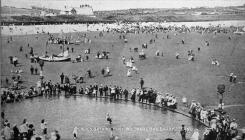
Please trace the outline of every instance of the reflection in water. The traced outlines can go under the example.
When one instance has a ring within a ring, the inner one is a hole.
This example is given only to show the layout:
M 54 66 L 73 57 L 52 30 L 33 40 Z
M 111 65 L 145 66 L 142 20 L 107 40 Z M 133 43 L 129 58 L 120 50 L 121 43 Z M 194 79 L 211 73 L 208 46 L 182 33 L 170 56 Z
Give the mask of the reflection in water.
M 122 139 L 142 139 L 147 138 L 162 139 L 170 137 L 176 139 L 180 139 L 179 129 L 182 124 L 185 124 L 187 128 L 192 130 L 195 128 L 203 129 L 203 127 L 197 122 L 180 114 L 174 113 L 163 108 L 159 108 L 151 105 L 141 104 L 123 101 L 114 101 L 110 99 L 102 98 L 76 97 L 76 96 L 68 98 L 61 96 L 55 97 L 40 97 L 12 104 L 7 104 L 3 106 L 7 119 L 13 124 L 19 124 L 25 118 L 31 123 L 33 123 L 38 133 L 40 130 L 40 122 L 42 118 L 48 121 L 48 130 L 49 132 L 55 129 L 59 131 L 63 139 L 72 139 L 72 131 L 75 126 L 80 127 L 78 137 L 85 139 L 108 139 L 110 134 L 108 130 L 102 128 L 108 128 L 112 127 L 115 128 L 115 135 L 119 136 Z M 111 126 L 105 119 L 107 111 L 111 114 L 113 122 Z M 93 128 L 101 128 L 98 130 L 93 130 Z M 187 133 L 189 137 L 192 133 Z

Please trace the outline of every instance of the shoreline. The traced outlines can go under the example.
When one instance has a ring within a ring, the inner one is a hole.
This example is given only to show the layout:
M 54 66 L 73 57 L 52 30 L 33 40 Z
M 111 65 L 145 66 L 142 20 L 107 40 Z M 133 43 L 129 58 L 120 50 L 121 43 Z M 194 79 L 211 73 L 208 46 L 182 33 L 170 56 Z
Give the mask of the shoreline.
M 123 28 L 123 26 L 116 23 L 111 23 L 107 24 L 101 23 L 98 23 L 94 24 L 65 24 L 53 25 L 55 24 L 47 25 L 23 25 L 25 26 L 20 25 L 14 26 L 16 25 L 8 26 L 1 26 L 2 30 L 2 36 L 24 35 L 31 35 L 47 33 L 47 32 L 52 33 L 61 33 L 61 31 L 64 33 L 86 32 L 103 31 L 110 29 L 119 29 Z M 206 27 L 214 26 L 227 27 L 233 26 L 238 27 L 244 27 L 245 25 L 245 20 L 232 20 L 226 21 L 228 20 L 224 21 L 211 21 L 191 22 L 139 22 L 140 26 L 144 27 L 145 26 L 153 26 L 158 27 L 156 26 L 166 27 L 170 26 L 179 27 L 184 26 L 182 25 L 189 27 L 195 26 Z M 136 26 L 137 21 L 132 23 L 129 23 L 125 25 L 129 25 Z
M 13 22 L 15 21 L 10 21 L 2 22 L 0 26 L 10 26 L 14 25 L 19 26 L 24 26 L 41 25 L 55 25 L 72 24 L 111 24 L 116 23 L 115 21 L 111 20 L 106 21 L 108 20 L 102 21 L 104 20 L 98 21 L 94 20 L 96 21 L 84 21 L 76 22 L 78 21 L 71 22 L 73 21 L 67 22 L 43 22 L 23 22 L 19 21 Z M 229 21 L 244 21 L 245 19 L 215 19 L 217 20 L 210 19 L 202 20 L 198 19 L 200 20 L 181 20 L 171 21 L 167 21 L 165 22 L 167 23 L 171 23 L 188 22 L 193 22 L 191 23 L 198 22 L 212 22 Z M 135 21 L 124 21 L 121 23 L 143 23 L 143 22 L 147 23 L 151 23 L 152 22 L 157 23 L 161 22 L 162 23 L 166 21 L 141 21 L 133 20 Z

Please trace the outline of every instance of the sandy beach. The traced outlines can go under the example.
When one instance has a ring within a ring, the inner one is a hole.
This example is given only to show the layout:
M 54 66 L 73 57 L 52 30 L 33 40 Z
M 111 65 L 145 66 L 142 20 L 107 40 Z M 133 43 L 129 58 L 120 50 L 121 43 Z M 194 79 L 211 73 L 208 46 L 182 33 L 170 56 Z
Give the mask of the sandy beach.
M 87 24 L 71 24 L 51 25 L 39 25 L 19 26 L 2 26 L 2 34 L 3 36 L 16 35 L 25 35 L 36 34 L 44 32 L 47 33 L 47 32 L 52 33 L 59 33 L 62 31 L 65 33 L 81 32 L 94 31 L 100 31 L 107 30 L 107 28 L 118 29 L 122 28 L 123 24 L 115 24 L 117 23 L 109 24 L 104 24 L 100 23 L 102 24 L 90 24 L 88 27 Z M 232 26 L 238 27 L 239 26 L 245 26 L 245 21 L 233 20 L 235 21 L 217 21 L 197 22 L 170 22 L 164 23 L 148 22 L 144 22 L 140 23 L 140 26 L 160 26 L 164 27 L 173 26 L 180 27 L 184 25 L 187 27 L 196 26 L 206 27 L 213 26 L 229 27 Z
M 181 102 L 182 97 L 186 97 L 188 101 L 195 100 L 199 102 L 205 107 L 217 107 L 219 100 L 217 93 L 217 84 L 223 84 L 227 87 L 224 96 L 225 111 L 238 122 L 240 128 L 245 126 L 244 116 L 245 116 L 244 102 L 245 94 L 244 78 L 245 64 L 245 34 L 241 35 L 230 33 L 205 33 L 201 34 L 197 32 L 184 33 L 180 33 L 176 31 L 160 32 L 152 34 L 150 33 L 128 33 L 126 36 L 128 43 L 119 38 L 120 33 L 110 32 L 103 32 L 103 37 L 99 37 L 99 31 L 107 30 L 107 27 L 114 28 L 119 28 L 124 25 L 113 24 L 106 26 L 102 24 L 90 25 L 81 24 L 75 25 L 49 25 L 27 26 L 2 26 L 2 45 L 1 78 L 2 81 L 9 77 L 11 83 L 11 70 L 15 70 L 19 69 L 23 70 L 22 79 L 24 79 L 23 86 L 29 88 L 36 85 L 36 82 L 40 80 L 38 75 L 30 75 L 30 69 L 31 65 L 39 68 L 39 65 L 35 63 L 30 63 L 30 59 L 24 56 L 29 53 L 31 47 L 33 48 L 35 55 L 42 56 L 46 51 L 50 54 L 59 54 L 62 50 L 58 44 L 49 44 L 46 48 L 46 42 L 49 37 L 47 32 L 51 33 L 57 38 L 62 29 L 63 35 L 78 38 L 86 34 L 86 38 L 90 39 L 91 43 L 83 42 L 78 45 L 73 44 L 65 45 L 65 49 L 70 48 L 74 48 L 74 52 L 69 52 L 73 61 L 80 54 L 82 57 L 89 56 L 89 60 L 84 62 L 72 63 L 72 61 L 68 62 L 45 62 L 43 72 L 45 81 L 59 82 L 59 75 L 63 73 L 71 78 L 73 74 L 85 77 L 85 83 L 80 84 L 76 84 L 78 88 L 94 84 L 113 85 L 118 85 L 124 88 L 130 89 L 139 87 L 139 78 L 144 77 L 146 87 L 155 89 L 161 93 L 170 93 L 177 97 L 177 101 Z M 128 59 L 132 56 L 135 60 L 135 65 L 138 69 L 138 74 L 133 73 L 131 77 L 127 77 L 127 69 L 122 62 L 122 55 Z M 232 22 L 217 22 L 211 24 L 212 26 L 216 26 L 220 25 L 226 27 L 233 25 L 241 26 L 245 26 L 245 21 L 236 21 Z M 131 51 L 135 48 L 142 50 L 143 43 L 149 43 L 148 49 L 143 49 L 147 57 L 143 60 L 139 59 L 139 52 Z M 106 51 L 110 52 L 109 59 L 96 59 L 96 55 L 98 51 Z M 15 67 L 9 63 L 9 56 L 16 56 L 19 60 L 19 66 Z M 111 70 L 111 76 L 105 77 L 101 75 L 101 69 L 108 66 Z M 195 61 L 188 61 L 187 51 L 191 49 L 195 51 Z M 231 72 L 237 75 L 237 83 L 230 83 L 228 76 Z M 175 25 L 181 27 L 184 23 L 165 23 L 164 26 Z M 87 70 L 91 70 L 94 77 L 88 79 L 86 75 Z M 220 64 L 219 66 L 212 65 L 211 62 L 214 58 L 218 60 Z M 200 23 L 185 23 L 185 26 L 191 26 L 200 25 Z M 84 53 L 87 48 L 91 48 L 91 54 Z M 180 60 L 175 58 L 176 51 L 180 54 Z M 204 22 L 202 26 L 210 26 L 209 22 Z M 149 41 L 154 38 L 155 42 L 150 45 Z M 156 51 L 160 51 L 161 55 L 156 57 Z M 23 51 L 19 52 L 20 45 L 23 47 Z M 206 46 L 204 41 L 208 41 L 210 45 Z M 59 122 L 56 122 L 55 127 L 59 127 Z M 13 41 L 8 42 L 11 35 Z M 186 42 L 184 44 L 180 43 L 182 39 Z M 13 28 L 11 33 L 8 28 Z M 146 23 L 150 25 L 157 23 Z M 7 85 L 2 82 L 3 87 Z M 142 26 L 147 24 L 142 22 Z M 8 112 L 8 115 L 14 112 Z M 196 50 L 200 47 L 200 51 Z M 157 38 L 154 37 L 157 33 Z

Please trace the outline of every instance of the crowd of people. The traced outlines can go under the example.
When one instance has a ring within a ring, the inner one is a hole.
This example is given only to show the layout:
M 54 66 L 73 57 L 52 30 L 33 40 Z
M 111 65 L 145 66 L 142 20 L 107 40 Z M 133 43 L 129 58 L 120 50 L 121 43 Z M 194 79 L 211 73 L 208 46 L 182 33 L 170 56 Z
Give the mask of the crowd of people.
M 193 100 L 191 103 L 189 112 L 193 117 L 193 118 L 201 121 L 209 126 L 204 133 L 204 140 L 231 140 L 232 138 L 241 137 L 239 136 L 238 135 L 238 125 L 235 119 L 232 119 L 231 117 L 220 110 L 209 109 L 205 109 L 199 102 Z
M 33 123 L 27 121 L 27 119 L 23 119 L 23 121 L 21 124 L 17 125 L 18 124 L 12 124 L 12 126 L 6 117 L 4 112 L 1 112 L 1 138 L 4 140 L 42 140 L 46 139 L 51 140 L 59 140 L 62 138 L 57 130 L 52 131 L 50 135 L 48 135 L 48 128 L 47 121 L 44 119 L 41 120 L 40 127 L 35 127 L 33 124 Z
M 78 91 L 78 94 L 82 94 L 87 95 L 94 97 L 109 97 L 109 98 L 117 100 L 117 99 L 130 100 L 134 102 L 139 101 L 137 102 L 148 103 L 159 104 L 159 105 L 175 109 L 177 108 L 177 101 L 176 97 L 171 94 L 167 93 L 164 95 L 163 95 L 155 90 L 151 89 L 153 88 L 147 89 L 143 87 L 141 88 L 133 88 L 132 90 L 124 89 L 122 87 L 114 85 L 99 85 L 95 84 L 97 85 L 91 85 L 84 87 L 86 88 L 81 87 Z
M 219 112 L 212 110 L 210 110 L 203 108 L 201 104 L 195 101 L 194 100 L 191 104 L 190 109 L 190 113 L 192 114 L 193 118 L 201 121 L 204 123 L 208 123 L 211 128 L 207 129 L 207 130 L 204 135 L 204 139 L 207 140 L 211 139 L 215 140 L 219 139 L 220 140 L 229 140 L 236 137 L 239 139 L 237 125 L 235 119 L 231 119 L 228 115 L 221 114 L 225 112 Z M 200 27 L 202 26 L 190 27 L 190 28 L 185 26 L 179 27 L 175 27 L 171 26 L 163 28 L 161 26 L 160 28 L 155 26 L 141 26 L 139 25 L 135 26 L 131 26 L 131 24 L 124 24 L 124 28 L 122 29 L 111 29 L 119 33 L 133 33 L 137 34 L 144 33 L 155 34 L 153 33 L 161 32 L 176 31 L 180 33 L 193 32 L 197 32 L 202 34 L 205 33 L 214 33 L 215 36 L 218 33 L 234 33 L 236 30 L 236 28 L 223 28 L 219 26 L 213 27 Z M 189 50 L 188 53 L 188 60 L 190 61 L 194 61 L 195 59 L 195 55 L 193 51 L 194 50 Z M 236 83 L 237 76 L 232 73 L 229 76 L 229 81 L 233 83 Z M 213 59 L 212 64 L 217 66 L 221 65 L 217 59 Z M 176 59 L 179 59 L 180 54 L 176 51 Z M 205 41 L 205 45 L 208 46 L 210 45 L 209 41 Z M 150 39 L 150 44 L 151 44 L 156 41 L 153 38 L 151 41 Z M 160 55 L 160 51 L 158 50 L 157 49 L 156 54 L 158 56 Z M 185 45 L 185 42 L 182 38 L 181 43 Z M 198 47 L 197 51 L 201 51 L 200 47 Z M 231 37 L 229 36 L 228 40 L 231 40 Z M 155 38 L 157 39 L 157 33 Z M 169 36 L 166 37 L 169 38 Z
M 69 78 L 62 73 L 60 76 L 62 82 L 53 84 L 52 81 L 44 82 L 37 88 L 30 88 L 27 92 L 22 91 L 18 92 L 15 90 L 9 90 L 3 91 L 1 98 L 1 103 L 19 101 L 27 97 L 31 97 L 39 95 L 53 95 L 60 94 L 63 90 L 66 95 L 83 94 L 95 97 L 108 97 L 112 99 L 121 99 L 130 100 L 134 102 L 151 103 L 166 107 L 173 109 L 177 109 L 177 98 L 168 93 L 163 94 L 151 88 L 150 89 L 144 88 L 144 82 L 140 81 L 140 88 L 135 88 L 131 90 L 125 89 L 119 86 L 105 85 L 89 85 L 84 88 L 82 87 L 77 90 L 77 87 L 70 82 Z M 204 132 L 204 140 L 228 140 L 237 137 L 238 133 L 236 121 L 228 116 L 223 115 L 222 113 L 218 113 L 213 110 L 206 110 L 200 103 L 193 101 L 190 106 L 190 112 L 194 119 L 198 119 L 204 123 L 208 123 L 210 127 Z M 133 33 L 138 34 L 142 33 L 151 34 L 161 32 L 176 31 L 180 33 L 190 32 L 194 31 L 202 34 L 205 33 L 225 33 L 234 32 L 234 28 L 208 27 L 207 28 L 198 26 L 192 27 L 188 27 L 184 26 L 180 27 L 170 26 L 166 27 L 148 26 L 141 26 L 139 25 L 135 26 L 125 23 L 122 29 L 116 28 L 106 28 L 111 32 L 116 32 L 121 34 L 118 39 L 124 39 L 124 43 L 129 43 L 125 35 L 120 33 Z M 25 119 L 19 129 L 15 124 L 10 131 L 10 123 L 5 119 L 3 133 L 4 139 L 10 139 L 10 132 L 13 131 L 14 139 L 31 139 L 35 130 L 33 125 L 27 123 Z M 131 75 L 131 71 L 135 71 L 137 73 L 138 69 L 134 64 L 134 60 L 132 57 L 127 61 L 126 57 L 122 56 L 123 64 L 128 68 L 127 75 L 129 78 Z M 49 43 L 68 44 L 67 39 L 66 42 L 62 42 L 63 40 L 54 37 L 50 34 Z M 9 56 L 10 62 L 15 68 L 18 63 L 18 58 L 15 56 Z M 96 56 L 98 58 L 108 58 L 109 53 L 104 51 L 102 52 L 98 52 Z M 47 128 L 44 120 L 41 121 L 41 128 L 45 136 L 47 133 Z M 188 60 L 194 61 L 194 55 L 193 50 L 188 50 Z M 38 74 L 38 68 L 31 66 L 30 69 L 31 74 Z M 110 74 L 110 68 L 106 66 L 106 69 L 102 69 L 101 73 L 108 75 Z M 232 72 L 230 75 L 230 82 L 236 82 L 236 76 Z M 59 139 L 59 132 L 55 132 L 50 136 Z M 30 56 L 34 57 L 34 52 L 32 47 L 30 47 Z M 219 63 L 216 59 L 211 62 L 218 67 Z M 142 51 L 139 57 L 145 58 L 144 52 Z M 150 39 L 149 44 L 154 43 L 156 39 Z M 177 51 L 176 55 L 176 59 L 179 59 L 180 54 Z M 90 54 L 90 49 L 85 50 L 85 54 Z M 147 44 L 143 44 L 141 48 L 147 48 Z M 90 70 L 88 72 L 89 77 L 93 77 Z M 160 52 L 158 50 L 155 55 L 159 56 Z M 206 46 L 209 46 L 209 42 L 205 41 Z M 181 40 L 182 44 L 186 44 L 184 40 Z M 82 60 L 80 55 L 77 60 Z M 21 46 L 20 51 L 22 52 L 23 48 Z M 158 38 L 157 33 L 154 38 Z M 167 35 L 167 39 L 170 39 L 169 35 Z M 110 119 L 107 120 L 111 123 Z M 86 59 L 88 61 L 88 55 Z M 40 63 L 41 71 L 42 69 L 41 65 Z M 198 51 L 200 51 L 199 47 Z
M 27 98 L 31 98 L 44 95 L 59 95 L 61 94 L 61 90 L 63 90 L 68 93 L 69 92 L 73 93 L 73 90 L 70 89 L 72 89 L 71 86 L 67 87 L 67 84 L 62 85 L 62 86 L 58 83 L 54 84 L 50 81 L 48 82 L 43 82 L 41 86 L 39 82 L 38 81 L 37 87 L 31 87 L 27 90 L 19 90 L 7 89 L 3 89 L 3 92 L 1 96 L 1 104 L 8 103 L 17 102 Z
M 11 102 L 18 101 L 22 100 L 24 97 L 24 96 L 23 92 L 18 92 L 14 90 L 12 91 L 7 89 L 2 91 L 3 92 L 1 96 L 1 104 L 7 103 Z

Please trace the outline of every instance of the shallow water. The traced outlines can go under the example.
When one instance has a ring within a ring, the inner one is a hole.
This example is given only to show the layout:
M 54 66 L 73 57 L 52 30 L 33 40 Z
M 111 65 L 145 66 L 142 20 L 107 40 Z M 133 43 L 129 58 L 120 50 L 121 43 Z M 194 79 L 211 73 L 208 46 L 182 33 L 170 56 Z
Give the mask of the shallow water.
M 60 132 L 62 139 L 72 139 L 72 131 L 75 126 L 79 127 L 78 137 L 84 139 L 108 139 L 110 135 L 109 127 L 114 127 L 114 134 L 122 139 L 143 139 L 147 138 L 156 139 L 162 139 L 169 138 L 180 139 L 180 125 L 185 124 L 189 131 L 187 135 L 189 137 L 192 133 L 194 128 L 199 128 L 202 134 L 204 127 L 197 122 L 180 114 L 175 113 L 157 107 L 135 103 L 122 101 L 113 101 L 109 99 L 100 98 L 76 97 L 65 98 L 63 95 L 59 97 L 39 97 L 32 99 L 27 99 L 21 102 L 11 104 L 7 104 L 3 106 L 7 118 L 11 124 L 15 123 L 19 125 L 25 117 L 29 123 L 33 123 L 37 133 L 40 133 L 40 123 L 41 119 L 45 119 L 48 123 L 48 128 L 49 132 L 55 129 Z M 111 115 L 113 120 L 112 125 L 109 125 L 105 118 L 108 111 Z

